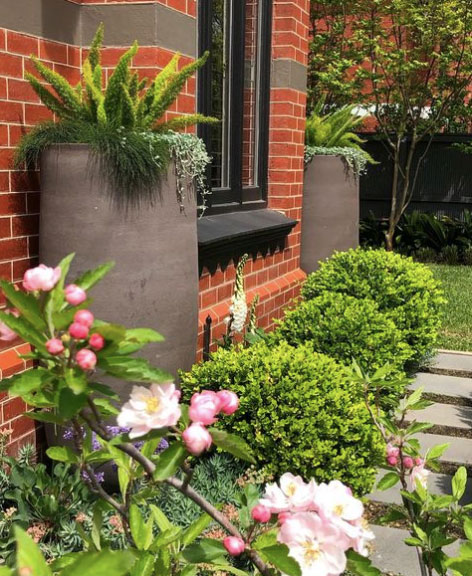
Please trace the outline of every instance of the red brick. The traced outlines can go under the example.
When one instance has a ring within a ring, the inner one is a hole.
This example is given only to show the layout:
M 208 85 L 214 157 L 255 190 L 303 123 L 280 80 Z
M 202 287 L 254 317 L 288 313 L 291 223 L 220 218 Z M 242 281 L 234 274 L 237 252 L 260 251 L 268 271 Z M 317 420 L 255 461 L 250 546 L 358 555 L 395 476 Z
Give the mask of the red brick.
M 25 104 L 25 124 L 35 124 L 39 122 L 47 120 L 52 119 L 53 116 L 51 112 L 42 105 L 29 104 Z
M 15 239 L 0 240 L 0 260 L 4 261 L 7 260 L 23 258 L 28 255 L 28 246 L 26 238 L 13 238 Z
M 23 76 L 23 59 L 21 56 L 13 55 L 5 53 L 0 53 L 0 75 L 9 77 L 22 78 Z
M 60 63 L 67 64 L 68 61 L 67 56 L 67 46 L 64 44 L 53 42 L 46 40 L 39 40 L 39 54 L 41 59 L 47 60 L 56 63 Z
M 23 104 L 16 102 L 8 102 L 2 101 L 0 104 L 0 122 L 13 122 L 21 124 L 23 120 Z
M 15 79 L 8 79 L 8 99 L 13 100 L 27 102 L 39 103 L 40 102 L 39 98 L 31 86 L 29 82 Z
M 0 78 L 0 99 L 7 99 L 7 79 L 5 78 Z
M 24 274 L 29 268 L 37 266 L 39 263 L 36 258 L 29 259 L 17 260 L 13 262 L 13 267 L 12 280 L 15 282 L 19 281 L 23 279 Z
M 3 419 L 4 423 L 16 418 L 26 410 L 26 405 L 20 397 L 8 399 L 3 405 L 2 409 L 3 415 Z M 16 364 L 7 366 L 7 368 L 3 363 L 3 358 L 5 354 L 0 357 L 0 359 L 2 370 L 2 375 L 4 371 L 5 371 L 18 366 L 18 361 L 22 362 L 13 350 L 11 355 L 12 359 L 11 362 L 15 362 L 14 357 L 16 357 Z
M 12 269 L 11 263 L 7 262 L 9 263 L 4 263 L 0 264 L 0 279 L 4 279 L 10 281 L 12 280 L 12 273 L 11 269 Z
M 8 192 L 9 190 L 9 172 L 5 171 L 1 172 L 0 173 L 0 192 Z M 0 197 L 0 207 L 1 205 L 1 195 Z
M 39 43 L 38 39 L 11 31 L 7 31 L 7 51 L 11 53 L 19 54 L 29 56 L 33 54 L 38 57 L 39 53 Z
M 39 213 L 40 209 L 40 194 L 38 193 L 33 193 L 33 192 L 27 194 L 27 212 L 30 214 L 35 214 Z
M 167 6 L 176 10 L 186 13 L 187 11 L 187 5 L 186 0 L 167 0 Z
M 12 218 L 12 237 L 31 235 L 38 234 L 39 230 L 39 215 L 28 215 L 26 216 L 18 216 Z
M 30 236 L 27 238 L 28 242 L 28 255 L 30 258 L 39 256 L 39 236 Z
M 12 148 L 0 148 L 0 170 L 6 170 L 10 169 L 13 165 L 13 161 L 14 151 Z
M 11 185 L 12 191 L 21 192 L 28 192 L 39 191 L 40 184 L 39 181 L 39 172 L 35 171 L 11 171 Z
M 11 219 L 7 217 L 2 217 L 4 218 L 0 218 L 0 239 L 3 239 L 11 237 Z

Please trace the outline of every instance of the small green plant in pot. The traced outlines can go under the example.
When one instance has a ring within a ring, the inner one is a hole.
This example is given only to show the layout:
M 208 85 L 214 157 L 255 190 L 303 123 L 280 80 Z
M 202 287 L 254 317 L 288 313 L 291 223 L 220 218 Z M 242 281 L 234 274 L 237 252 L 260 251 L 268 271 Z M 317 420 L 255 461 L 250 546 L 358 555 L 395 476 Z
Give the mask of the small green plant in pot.
M 178 176 L 200 176 L 200 183 L 209 159 L 202 142 L 192 134 L 176 134 L 181 130 L 201 122 L 212 123 L 218 120 L 198 114 L 184 115 L 164 121 L 165 113 L 178 97 L 186 82 L 207 60 L 209 53 L 179 69 L 180 54 L 176 54 L 154 79 L 140 78 L 138 73 L 130 68 L 139 48 L 136 41 L 120 58 L 106 85 L 101 61 L 104 27 L 100 25 L 92 43 L 89 54 L 82 66 L 81 81 L 74 87 L 62 76 L 32 56 L 32 62 L 41 79 L 53 88 L 48 87 L 35 76 L 27 72 L 26 77 L 44 105 L 55 115 L 57 121 L 42 122 L 22 138 L 16 153 L 16 166 L 34 166 L 45 149 L 54 144 L 88 144 L 98 159 L 110 182 L 113 193 L 118 199 L 127 203 L 153 196 L 172 156 L 177 156 L 176 160 Z M 190 145 L 184 146 L 183 155 L 181 141 L 192 140 Z M 189 158 L 194 170 L 188 170 Z

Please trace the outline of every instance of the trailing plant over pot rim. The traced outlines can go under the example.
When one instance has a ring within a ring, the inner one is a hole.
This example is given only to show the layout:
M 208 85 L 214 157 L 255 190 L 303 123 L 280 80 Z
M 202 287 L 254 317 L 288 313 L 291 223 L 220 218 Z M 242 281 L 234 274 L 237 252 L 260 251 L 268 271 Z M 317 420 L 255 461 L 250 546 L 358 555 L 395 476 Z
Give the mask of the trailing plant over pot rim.
M 165 113 L 178 97 L 186 82 L 207 60 L 209 53 L 179 69 L 180 53 L 176 54 L 154 79 L 140 79 L 138 73 L 131 70 L 132 61 L 138 50 L 137 41 L 121 56 L 106 86 L 101 62 L 104 28 L 101 23 L 93 40 L 89 54 L 82 67 L 81 81 L 74 87 L 62 76 L 46 66 L 32 55 L 31 60 L 41 78 L 50 85 L 51 90 L 29 72 L 26 78 L 43 103 L 55 116 L 57 121 L 42 122 L 22 138 L 16 152 L 15 162 L 17 167 L 34 167 L 45 149 L 54 144 L 89 144 L 94 159 L 100 163 L 110 185 L 108 191 L 116 202 L 127 205 L 138 203 L 142 200 L 153 201 L 172 158 L 176 162 L 178 179 L 177 192 L 180 201 L 183 188 L 181 179 L 191 174 L 198 185 L 202 186 L 205 169 L 209 159 L 202 142 L 196 136 L 188 134 L 177 135 L 178 131 L 199 123 L 216 123 L 217 119 L 198 114 L 184 115 L 163 121 Z M 193 145 L 185 145 L 188 139 L 192 139 Z

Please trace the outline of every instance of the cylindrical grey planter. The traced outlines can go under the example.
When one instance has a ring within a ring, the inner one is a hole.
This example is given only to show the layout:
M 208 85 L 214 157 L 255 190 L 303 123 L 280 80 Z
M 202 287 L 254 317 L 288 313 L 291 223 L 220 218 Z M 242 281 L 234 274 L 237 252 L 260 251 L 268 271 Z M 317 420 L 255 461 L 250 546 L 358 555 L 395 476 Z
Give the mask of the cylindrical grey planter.
M 319 261 L 330 257 L 334 251 L 344 251 L 358 245 L 359 239 L 359 181 L 348 168 L 342 158 L 338 156 L 324 156 L 320 155 L 314 157 L 305 169 L 303 196 L 301 228 L 301 267 L 307 274 L 315 271 L 319 265 Z
M 195 360 L 198 325 L 198 262 L 195 194 L 190 190 L 184 197 L 185 210 L 181 211 L 176 196 L 176 179 L 172 165 L 153 206 L 143 203 L 140 207 L 118 208 L 106 193 L 107 186 L 97 162 L 93 162 L 87 145 L 57 145 L 50 148 L 41 156 L 40 262 L 55 266 L 66 254 L 76 252 L 69 276 L 70 280 L 90 269 L 111 260 L 116 261 L 116 267 L 90 292 L 93 299 L 91 308 L 97 318 L 129 327 L 148 327 L 158 331 L 165 337 L 165 342 L 148 345 L 142 354 L 154 364 L 176 376 L 178 369 L 189 369 Z M 117 382 L 113 387 L 126 399 L 131 389 L 130 383 Z

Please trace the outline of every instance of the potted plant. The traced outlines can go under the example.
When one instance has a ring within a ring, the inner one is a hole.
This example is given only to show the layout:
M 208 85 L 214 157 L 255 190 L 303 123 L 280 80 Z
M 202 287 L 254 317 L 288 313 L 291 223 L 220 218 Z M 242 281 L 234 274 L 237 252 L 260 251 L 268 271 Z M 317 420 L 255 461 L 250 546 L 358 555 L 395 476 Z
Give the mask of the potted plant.
M 305 145 L 305 170 L 302 215 L 301 266 L 308 274 L 317 269 L 319 261 L 332 255 L 335 250 L 343 251 L 358 245 L 359 225 L 359 177 L 364 171 L 367 164 L 375 162 L 368 153 L 360 147 L 364 141 L 353 131 L 363 122 L 364 118 L 354 114 L 355 105 L 345 106 L 334 111 L 323 114 L 324 100 L 322 99 L 316 106 L 310 117 L 306 120 Z
M 39 162 L 41 174 L 40 255 L 45 264 L 56 262 L 72 251 L 77 252 L 71 271 L 78 276 L 104 261 L 115 260 L 116 264 L 111 275 L 114 290 L 98 287 L 94 291 L 93 310 L 110 322 L 159 324 L 165 342 L 151 346 L 147 357 L 156 361 L 169 372 L 176 374 L 178 368 L 189 368 L 195 359 L 198 318 L 198 267 L 195 180 L 201 183 L 209 159 L 202 141 L 192 134 L 182 134 L 177 131 L 197 123 L 216 121 L 198 114 L 183 116 L 163 121 L 165 113 L 176 99 L 186 82 L 206 61 L 208 54 L 178 70 L 179 54 L 152 80 L 139 79 L 138 73 L 131 70 L 132 60 L 138 50 L 137 42 L 120 58 L 106 86 L 100 61 L 104 30 L 100 25 L 82 69 L 81 83 L 73 87 L 59 74 L 32 57 L 37 73 L 53 88 L 47 87 L 31 74 L 27 78 L 43 103 L 54 113 L 57 121 L 43 122 L 23 137 L 17 150 L 16 165 L 33 167 Z

